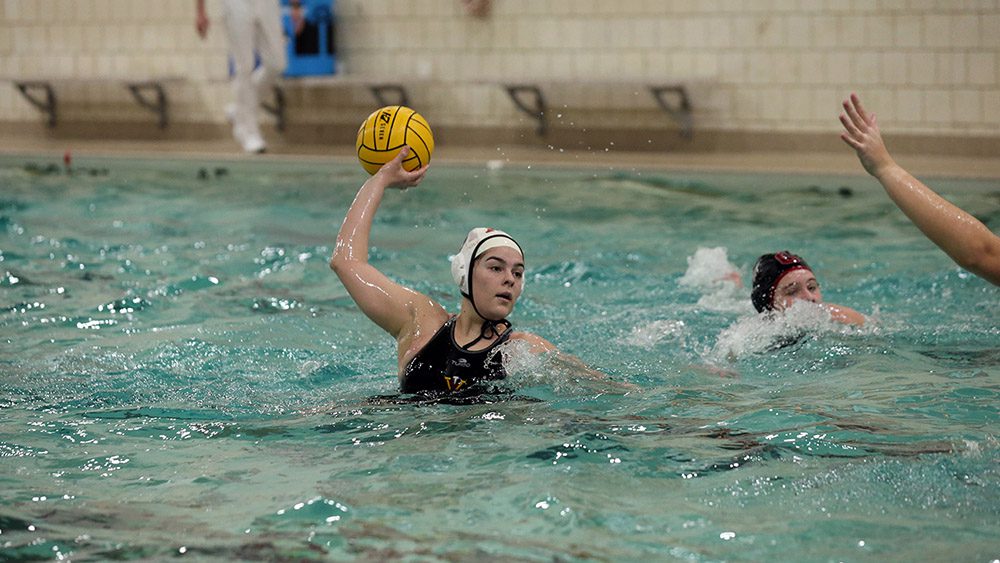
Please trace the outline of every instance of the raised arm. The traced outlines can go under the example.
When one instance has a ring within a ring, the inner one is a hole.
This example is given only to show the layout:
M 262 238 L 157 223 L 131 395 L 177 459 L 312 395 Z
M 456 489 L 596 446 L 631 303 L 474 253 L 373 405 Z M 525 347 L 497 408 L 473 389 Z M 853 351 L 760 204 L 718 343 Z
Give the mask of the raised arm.
M 840 137 L 855 150 L 865 170 L 880 182 L 891 199 L 924 234 L 962 267 L 996 285 L 1000 285 L 1000 238 L 974 217 L 941 197 L 897 164 L 889 154 L 882 139 L 875 115 L 867 113 L 856 93 L 843 102 L 845 112 L 839 118 L 845 129 Z
M 430 299 L 417 292 L 393 282 L 369 263 L 369 238 L 375 214 L 387 189 L 412 187 L 420 183 L 426 172 L 426 167 L 410 172 L 403 169 L 401 163 L 409 151 L 405 147 L 397 157 L 385 165 L 363 184 L 349 210 L 339 232 L 330 265 L 361 310 L 374 322 L 398 339 L 406 327 L 411 326 L 420 307 L 431 307 L 435 305 Z

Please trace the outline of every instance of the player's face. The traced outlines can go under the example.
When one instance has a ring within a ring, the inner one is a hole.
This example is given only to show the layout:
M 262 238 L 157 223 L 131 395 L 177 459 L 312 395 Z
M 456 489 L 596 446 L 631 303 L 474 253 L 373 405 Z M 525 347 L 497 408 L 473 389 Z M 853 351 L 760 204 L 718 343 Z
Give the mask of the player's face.
M 786 274 L 775 288 L 773 305 L 775 310 L 784 310 L 797 300 L 809 301 L 815 303 L 822 303 L 822 297 L 819 283 L 812 272 L 807 269 L 799 269 Z
M 497 247 L 487 251 L 475 261 L 473 272 L 473 295 L 478 311 L 489 320 L 498 320 L 506 317 L 511 313 L 523 289 L 524 264 L 521 254 L 511 247 Z

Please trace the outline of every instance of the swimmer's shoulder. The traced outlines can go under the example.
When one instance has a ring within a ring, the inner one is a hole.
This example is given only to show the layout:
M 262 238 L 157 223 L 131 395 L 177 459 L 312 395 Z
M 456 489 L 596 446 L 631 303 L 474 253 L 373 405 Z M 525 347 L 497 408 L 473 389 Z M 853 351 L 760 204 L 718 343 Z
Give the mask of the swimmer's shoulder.
M 513 331 L 509 338 L 512 341 L 523 341 L 529 344 L 533 353 L 539 354 L 556 351 L 557 349 L 552 343 L 541 337 L 531 333 L 520 331 Z
M 833 320 L 843 324 L 848 324 L 860 327 L 864 327 L 869 319 L 865 315 L 855 310 L 845 306 L 825 303 L 823 305 L 830 314 Z

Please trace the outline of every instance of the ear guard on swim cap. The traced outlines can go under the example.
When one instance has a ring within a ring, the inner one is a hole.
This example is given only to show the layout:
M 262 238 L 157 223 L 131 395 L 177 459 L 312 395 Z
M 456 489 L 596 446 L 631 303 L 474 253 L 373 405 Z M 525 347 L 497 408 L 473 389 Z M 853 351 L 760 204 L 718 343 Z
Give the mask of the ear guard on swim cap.
M 777 253 L 762 255 L 754 265 L 751 300 L 755 308 L 759 313 L 765 310 L 773 310 L 774 292 L 776 287 L 782 278 L 791 271 L 802 269 L 812 270 L 807 263 L 800 257 L 787 251 L 782 251 Z
M 471 273 L 473 261 L 488 250 L 499 247 L 507 247 L 515 249 L 523 257 L 523 252 L 520 247 L 512 237 L 503 231 L 491 228 L 479 227 L 471 230 L 458 254 L 451 258 L 451 270 L 453 278 L 460 289 L 462 295 L 471 299 Z

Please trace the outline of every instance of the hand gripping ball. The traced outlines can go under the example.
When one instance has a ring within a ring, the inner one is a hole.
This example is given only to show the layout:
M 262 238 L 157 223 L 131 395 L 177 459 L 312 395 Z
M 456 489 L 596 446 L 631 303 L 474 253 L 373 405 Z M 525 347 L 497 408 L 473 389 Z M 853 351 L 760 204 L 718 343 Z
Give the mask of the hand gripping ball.
M 356 146 L 359 161 L 364 169 L 370 174 L 374 174 L 386 163 L 394 158 L 405 144 L 411 148 L 409 156 L 402 163 L 404 168 L 409 171 L 415 170 L 429 163 L 434 147 L 433 135 L 427 121 L 412 109 L 405 106 L 386 106 L 375 111 L 364 121 L 358 131 Z

